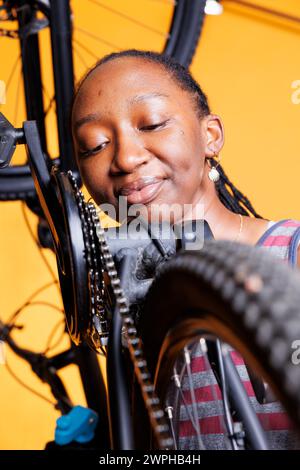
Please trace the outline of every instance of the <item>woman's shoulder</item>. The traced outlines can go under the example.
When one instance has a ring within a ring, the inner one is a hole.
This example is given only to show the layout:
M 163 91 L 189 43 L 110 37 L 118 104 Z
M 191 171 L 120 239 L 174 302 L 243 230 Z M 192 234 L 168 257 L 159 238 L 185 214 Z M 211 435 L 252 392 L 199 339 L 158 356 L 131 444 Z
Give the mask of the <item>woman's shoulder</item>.
M 256 244 L 267 248 L 271 251 L 278 257 L 288 262 L 292 265 L 299 265 L 300 261 L 300 221 L 296 219 L 282 219 L 278 221 L 267 221 L 266 229 L 262 235 L 258 240 Z
M 278 237 L 283 237 L 282 241 L 288 242 L 292 237 L 297 232 L 300 227 L 300 221 L 295 219 L 282 219 L 278 221 L 269 220 L 266 225 L 265 230 L 261 237 L 258 239 L 257 244 L 262 245 L 271 244 L 271 245 L 279 241 Z

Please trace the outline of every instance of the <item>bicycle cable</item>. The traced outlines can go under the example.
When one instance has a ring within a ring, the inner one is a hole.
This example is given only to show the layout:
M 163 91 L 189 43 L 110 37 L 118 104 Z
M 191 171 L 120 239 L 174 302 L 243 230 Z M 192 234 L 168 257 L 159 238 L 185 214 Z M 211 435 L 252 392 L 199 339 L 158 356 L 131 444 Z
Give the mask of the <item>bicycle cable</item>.
M 36 237 L 35 236 L 30 224 L 28 217 L 26 213 L 25 204 L 26 203 L 22 202 L 22 211 L 25 222 L 31 237 L 35 243 L 44 262 L 53 280 L 57 285 L 58 291 L 60 295 L 60 290 L 57 278 L 50 264 L 42 250 Z
M 9 373 L 19 384 L 32 393 L 40 398 L 54 406 L 56 409 L 56 403 L 51 400 L 45 396 L 28 385 L 19 378 L 11 368 L 8 363 L 7 360 L 4 365 Z

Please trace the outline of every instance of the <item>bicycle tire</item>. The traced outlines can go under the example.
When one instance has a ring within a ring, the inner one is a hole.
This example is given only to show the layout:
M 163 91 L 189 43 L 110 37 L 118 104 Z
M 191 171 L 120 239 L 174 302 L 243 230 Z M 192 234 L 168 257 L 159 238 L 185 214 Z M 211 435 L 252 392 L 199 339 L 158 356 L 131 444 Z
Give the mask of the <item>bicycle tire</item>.
M 197 0 L 192 2 L 188 0 L 178 0 L 174 8 L 174 12 L 170 30 L 170 36 L 167 42 L 164 50 L 164 54 L 169 55 L 181 63 L 184 67 L 188 67 L 191 62 L 197 46 L 201 33 L 204 21 L 206 0 Z
M 201 252 L 194 254 L 190 252 L 182 253 L 162 266 L 152 284 L 146 298 L 144 311 L 139 326 L 149 368 L 155 378 L 156 391 L 162 402 L 172 373 L 172 367 L 178 353 L 186 343 L 204 331 L 209 331 L 239 351 L 251 367 L 263 376 L 284 406 L 291 420 L 300 431 L 300 368 L 293 364 L 291 359 L 293 342 L 300 340 L 300 273 L 276 259 L 261 247 L 253 247 L 226 241 L 208 241 Z
M 177 0 L 175 5 L 170 29 L 170 33 L 164 49 L 164 53 L 173 57 L 186 67 L 191 63 L 201 32 L 205 15 L 204 11 L 206 0 L 197 0 L 193 1 L 187 0 Z M 0 201 L 26 200 L 26 198 L 31 197 L 35 194 L 34 186 L 28 165 L 15 165 L 0 171 Z

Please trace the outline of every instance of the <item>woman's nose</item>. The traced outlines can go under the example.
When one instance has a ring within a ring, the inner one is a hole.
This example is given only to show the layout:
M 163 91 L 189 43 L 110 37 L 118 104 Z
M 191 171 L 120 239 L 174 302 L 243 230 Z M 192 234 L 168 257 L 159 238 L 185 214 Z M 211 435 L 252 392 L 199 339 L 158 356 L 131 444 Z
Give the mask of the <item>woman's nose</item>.
M 129 173 L 134 172 L 136 168 L 145 163 L 149 160 L 150 154 L 144 147 L 142 143 L 139 139 L 134 136 L 121 136 L 116 143 L 114 155 L 113 159 L 111 163 L 111 171 L 113 174 L 122 172 Z

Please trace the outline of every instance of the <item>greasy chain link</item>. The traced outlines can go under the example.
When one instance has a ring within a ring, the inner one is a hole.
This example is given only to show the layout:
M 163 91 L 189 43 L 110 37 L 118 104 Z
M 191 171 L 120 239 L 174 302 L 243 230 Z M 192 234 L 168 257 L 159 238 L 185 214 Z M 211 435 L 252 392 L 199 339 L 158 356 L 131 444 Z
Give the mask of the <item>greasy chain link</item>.
M 154 387 L 144 354 L 141 340 L 138 336 L 133 317 L 128 306 L 128 302 L 124 294 L 112 254 L 106 241 L 104 229 L 101 226 L 97 210 L 93 203 L 86 203 L 83 195 L 71 171 L 68 171 L 69 178 L 75 193 L 75 197 L 78 204 L 84 235 L 87 240 L 87 233 L 91 236 L 94 229 L 99 243 L 101 261 L 107 272 L 115 299 L 116 306 L 123 320 L 123 329 L 134 368 L 137 379 L 139 383 L 152 428 L 160 449 L 173 449 L 173 440 L 170 435 L 169 426 Z M 94 286 L 91 290 L 92 297 L 91 301 L 92 305 L 92 311 L 96 316 L 104 321 L 103 313 L 106 313 L 102 300 L 104 292 L 103 268 L 101 273 L 102 277 L 101 289 L 99 291 L 99 272 L 95 268 L 97 261 L 91 254 L 92 250 L 94 257 L 96 253 L 95 245 L 88 248 L 89 243 L 87 243 L 87 258 L 89 269 L 90 284 Z

